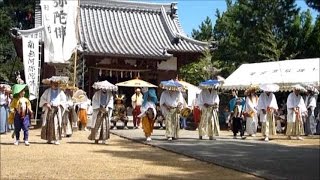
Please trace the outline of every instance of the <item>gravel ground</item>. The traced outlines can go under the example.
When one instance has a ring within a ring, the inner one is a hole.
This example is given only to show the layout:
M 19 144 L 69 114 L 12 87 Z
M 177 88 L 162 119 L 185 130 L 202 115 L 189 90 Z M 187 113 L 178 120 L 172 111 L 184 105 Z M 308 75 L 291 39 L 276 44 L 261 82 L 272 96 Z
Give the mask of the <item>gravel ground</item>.
M 86 139 L 90 132 L 75 132 L 72 138 L 66 138 L 62 140 L 61 145 L 56 145 L 46 144 L 45 141 L 40 139 L 40 129 L 30 130 L 30 136 L 29 140 L 31 144 L 28 148 L 22 142 L 18 147 L 12 144 L 11 134 L 1 135 L 1 180 L 6 179 L 258 179 L 257 177 L 244 173 L 213 165 L 180 155 L 162 150 L 157 148 L 134 142 L 112 135 L 107 145 L 95 144 Z

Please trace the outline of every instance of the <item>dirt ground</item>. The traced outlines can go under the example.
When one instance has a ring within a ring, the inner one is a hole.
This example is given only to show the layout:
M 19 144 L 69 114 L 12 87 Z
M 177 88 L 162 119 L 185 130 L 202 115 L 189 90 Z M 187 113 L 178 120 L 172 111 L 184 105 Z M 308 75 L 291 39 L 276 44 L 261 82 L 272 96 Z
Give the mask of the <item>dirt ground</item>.
M 12 144 L 11 134 L 1 135 L 1 180 L 6 179 L 160 179 L 258 179 L 257 177 L 244 173 L 213 165 L 180 155 L 124 139 L 112 134 L 108 145 L 94 144 L 87 139 L 89 132 L 77 132 L 70 138 L 64 138 L 60 145 L 45 144 L 45 141 L 40 139 L 40 129 L 36 130 L 31 130 L 29 140 L 31 145 L 28 147 L 21 143 L 17 147 Z

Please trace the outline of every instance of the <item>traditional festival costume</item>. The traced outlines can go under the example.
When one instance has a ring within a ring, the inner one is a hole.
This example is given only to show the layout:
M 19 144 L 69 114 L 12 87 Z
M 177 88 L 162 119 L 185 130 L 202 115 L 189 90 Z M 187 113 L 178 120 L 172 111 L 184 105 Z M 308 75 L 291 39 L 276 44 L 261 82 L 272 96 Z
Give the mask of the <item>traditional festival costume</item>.
M 29 135 L 30 116 L 33 114 L 30 101 L 26 98 L 28 97 L 28 93 L 25 93 L 24 97 L 20 97 L 20 93 L 26 89 L 28 85 L 24 84 L 17 84 L 13 86 L 13 96 L 14 98 L 10 105 L 10 110 L 12 114 L 13 112 L 14 118 L 15 133 L 16 141 L 13 143 L 18 146 L 20 138 L 20 133 L 21 129 L 23 130 L 24 134 L 24 141 L 26 146 L 30 146 L 29 145 L 28 139 Z
M 66 105 L 66 96 L 64 92 L 59 88 L 50 88 L 46 90 L 45 90 L 40 99 L 39 107 L 42 107 L 43 114 L 42 117 L 42 122 L 41 139 L 47 140 L 48 143 L 51 143 L 53 141 L 54 144 L 59 145 L 60 144 L 59 140 L 61 140 L 62 128 L 62 119 L 67 106 Z M 61 83 L 63 80 L 58 77 L 52 77 L 52 78 L 44 80 L 43 83 L 47 84 L 48 82 L 53 83 Z M 47 105 L 50 105 L 50 108 L 47 107 Z
M 262 127 L 261 131 L 263 136 L 265 137 L 265 141 L 269 141 L 269 135 L 276 135 L 276 127 L 275 116 L 274 112 L 278 110 L 278 106 L 277 101 L 275 95 L 271 92 L 263 92 L 259 97 L 259 99 L 257 109 L 259 110 L 260 114 L 260 120 L 262 123 Z
M 74 117 L 72 122 L 74 123 L 73 128 L 76 129 L 88 131 L 87 127 L 91 127 L 91 123 L 88 123 L 88 121 L 87 110 L 89 109 L 91 102 L 88 98 L 85 91 L 79 89 L 73 94 L 72 99 L 74 106 L 78 106 L 78 111 L 76 114 L 75 107 L 71 110 L 74 111 L 73 116 Z M 78 124 L 79 121 L 79 126 Z
M 307 86 L 309 87 L 305 87 L 308 89 L 308 93 L 305 99 L 305 104 L 308 111 L 308 114 L 306 119 L 305 128 L 305 134 L 308 135 L 312 135 L 316 133 L 316 129 L 317 123 L 315 116 L 314 111 L 317 105 L 315 104 L 317 104 L 318 92 L 319 94 L 318 90 L 313 87 Z
M 302 117 L 302 113 L 308 112 L 307 111 L 306 106 L 303 100 L 303 99 L 299 93 L 300 91 L 301 90 L 306 91 L 303 87 L 299 85 L 295 85 L 294 88 L 294 92 L 290 93 L 287 99 L 287 127 L 286 134 L 291 140 L 291 136 L 297 136 L 298 140 L 303 140 L 300 136 L 304 134 L 303 124 Z
M 8 112 L 9 106 L 9 98 L 7 92 L 6 94 L 6 89 L 9 88 L 10 88 L 10 86 L 6 84 L 0 84 L 0 134 L 1 134 L 5 133 L 9 131 L 8 120 L 8 116 L 9 116 Z
M 126 112 L 126 108 L 124 104 L 124 100 L 125 96 L 123 95 L 116 95 L 115 100 L 116 102 L 114 106 L 113 116 L 111 120 L 111 121 L 113 124 L 113 129 L 117 129 L 116 125 L 117 121 L 119 121 L 123 122 L 124 125 L 124 129 L 128 129 L 127 125 L 128 121 L 127 113 Z
M 63 115 L 62 122 L 62 135 L 65 137 L 71 137 L 72 133 L 72 115 L 72 109 L 74 108 L 74 104 L 72 100 L 72 98 L 69 91 L 70 91 L 70 89 L 66 89 L 65 91 L 66 97 L 66 108 Z
M 147 141 L 151 141 L 151 135 L 153 131 L 155 119 L 157 116 L 156 104 L 158 100 L 157 99 L 156 93 L 155 89 L 148 89 L 148 91 L 144 93 L 143 98 L 144 96 L 144 98 L 141 109 L 141 114 L 138 116 L 142 118 L 142 125 L 145 136 Z
M 179 136 L 179 131 L 180 127 L 179 122 L 179 114 L 181 109 L 185 107 L 187 105 L 185 100 L 181 92 L 183 86 L 176 81 L 171 80 L 169 81 L 162 81 L 160 85 L 163 89 L 167 89 L 166 90 L 162 92 L 160 99 L 160 105 L 162 112 L 165 117 L 166 131 L 166 136 L 169 141 L 173 139 L 177 139 Z
M 229 105 L 229 106 L 231 113 L 231 125 L 233 133 L 234 139 L 236 139 L 237 133 L 240 132 L 240 137 L 243 139 L 245 139 L 244 133 L 246 128 L 246 123 L 244 119 L 243 114 L 245 104 L 245 100 L 242 98 L 235 96 L 234 98 L 230 100 Z
M 202 90 L 199 95 L 198 100 L 198 104 L 201 109 L 201 117 L 200 122 L 198 127 L 199 133 L 199 139 L 203 139 L 201 138 L 206 135 L 210 137 L 209 138 L 211 141 L 213 139 L 213 135 L 218 136 L 219 136 L 220 132 L 218 109 L 220 101 L 219 97 L 216 90 L 220 85 L 220 82 L 216 80 L 208 80 L 203 82 L 202 81 L 199 85 L 199 86 Z
M 198 104 L 200 106 L 201 110 L 201 119 L 198 127 L 199 133 L 199 138 L 202 139 L 202 137 L 206 135 L 209 136 L 209 139 L 213 139 L 213 135 L 218 136 L 219 136 L 220 132 L 219 120 L 218 115 L 218 108 L 220 100 L 216 90 L 212 89 L 202 89 L 201 94 L 200 92 Z
M 257 111 L 258 97 L 255 95 L 251 95 L 246 97 L 245 114 L 246 112 L 246 132 L 247 132 L 249 136 L 255 136 L 256 132 L 257 132 L 258 120 Z
M 140 118 L 137 116 L 141 113 L 140 108 L 141 110 L 141 106 L 143 102 L 143 94 L 142 94 L 140 89 L 138 88 L 137 87 L 135 94 L 133 94 L 131 98 L 133 110 L 132 115 L 133 113 L 133 122 L 134 128 L 138 128 L 140 124 Z
M 116 86 L 112 84 L 107 81 L 103 81 L 101 82 L 97 82 L 92 86 L 96 89 L 100 89 L 94 95 L 92 99 L 92 105 L 93 111 L 91 129 L 91 133 L 88 138 L 90 140 L 94 140 L 97 144 L 101 139 L 103 144 L 107 142 L 105 141 L 110 138 L 110 121 L 112 116 L 112 112 L 114 105 L 114 98 L 112 92 L 117 90 L 117 86 Z

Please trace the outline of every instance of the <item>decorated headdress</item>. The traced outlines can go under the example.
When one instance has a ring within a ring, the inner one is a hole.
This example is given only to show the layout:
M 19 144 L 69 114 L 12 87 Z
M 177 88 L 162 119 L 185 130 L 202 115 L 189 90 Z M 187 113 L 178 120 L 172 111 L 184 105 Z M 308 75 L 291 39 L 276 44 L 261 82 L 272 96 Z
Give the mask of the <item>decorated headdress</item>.
M 118 90 L 118 86 L 112 84 L 106 80 L 105 81 L 97 82 L 94 83 L 92 87 L 95 89 L 104 90 L 116 91 Z
M 259 86 L 255 85 L 251 85 L 245 90 L 244 94 L 247 95 L 253 92 L 255 93 L 255 92 L 259 91 Z
M 5 92 L 11 92 L 12 90 L 11 91 L 11 86 L 7 84 L 0 84 L 0 88 L 3 88 Z
M 77 103 L 81 103 L 89 101 L 88 100 L 88 98 L 85 91 L 81 90 L 77 90 L 73 95 L 72 98 L 73 102 Z
M 125 100 L 125 95 L 124 94 L 118 95 L 120 94 L 116 94 L 115 97 L 115 101 L 122 101 L 123 104 Z
M 61 84 L 60 87 L 62 90 L 74 90 L 75 91 L 79 89 L 80 88 L 76 87 L 69 83 L 64 83 L 66 84 Z
M 63 76 L 52 76 L 51 78 L 43 79 L 42 82 L 43 84 L 47 84 L 48 85 L 52 83 L 50 82 L 56 82 L 60 84 L 67 84 L 69 80 L 69 77 Z
M 221 82 L 217 80 L 214 80 L 211 79 L 204 81 L 199 84 L 199 87 L 203 89 L 216 89 L 221 86 Z
M 319 94 L 319 90 L 313 86 L 311 85 L 306 85 L 305 88 L 306 90 L 310 91 L 315 94 Z
M 296 84 L 292 86 L 292 90 L 298 90 L 302 92 L 307 92 L 307 91 L 304 87 L 299 84 Z
M 260 87 L 260 89 L 266 92 L 275 92 L 279 91 L 279 87 L 280 88 L 277 84 L 261 84 Z
M 160 88 L 168 90 L 177 91 L 185 91 L 185 90 L 182 84 L 178 83 L 180 82 L 176 80 L 171 80 L 167 81 L 161 81 L 160 86 L 159 84 Z

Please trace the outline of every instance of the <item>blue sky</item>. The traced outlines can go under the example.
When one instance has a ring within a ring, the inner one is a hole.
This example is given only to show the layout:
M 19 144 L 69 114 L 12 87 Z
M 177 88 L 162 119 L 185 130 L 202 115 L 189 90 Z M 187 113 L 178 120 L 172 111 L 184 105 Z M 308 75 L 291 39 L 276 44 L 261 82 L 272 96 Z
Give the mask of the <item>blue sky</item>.
M 216 20 L 215 13 L 216 9 L 219 9 L 220 13 L 226 10 L 226 7 L 225 0 L 148 0 L 151 2 L 156 2 L 160 3 L 164 2 L 168 3 L 173 2 L 177 2 L 178 4 L 178 13 L 181 24 L 185 32 L 189 35 L 191 35 L 192 28 L 193 29 L 197 28 L 208 15 L 212 20 L 214 24 Z M 296 0 L 297 5 L 302 9 L 300 10 L 305 10 L 309 9 L 304 0 Z M 317 15 L 317 12 L 311 9 L 310 9 L 314 18 L 314 20 Z M 138 0 L 141 1 L 149 1 L 147 0 Z

